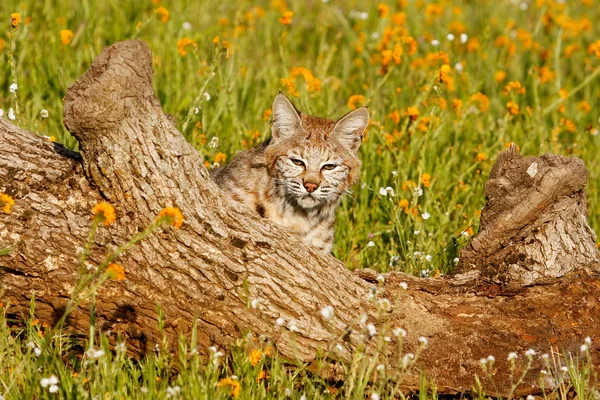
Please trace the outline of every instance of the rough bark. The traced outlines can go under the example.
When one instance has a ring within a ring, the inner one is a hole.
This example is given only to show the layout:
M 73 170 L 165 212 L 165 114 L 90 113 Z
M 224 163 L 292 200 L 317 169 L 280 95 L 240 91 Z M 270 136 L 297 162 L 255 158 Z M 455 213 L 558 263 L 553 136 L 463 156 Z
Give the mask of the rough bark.
M 126 337 L 130 348 L 139 354 L 152 350 L 159 339 L 157 304 L 166 317 L 166 334 L 173 343 L 180 334 L 188 334 L 195 318 L 198 326 L 198 350 L 205 355 L 210 345 L 225 347 L 247 332 L 269 336 L 285 357 L 311 361 L 319 351 L 343 344 L 342 359 L 352 352 L 365 331 L 358 321 L 364 313 L 380 332 L 399 325 L 408 331 L 405 349 L 413 352 L 420 335 L 429 338 L 429 346 L 419 361 L 443 393 L 469 391 L 481 370 L 478 360 L 491 354 L 497 358 L 495 377 L 500 385 L 508 380 L 507 353 L 532 348 L 544 353 L 552 347 L 576 353 L 585 336 L 600 336 L 600 326 L 594 321 L 600 310 L 600 282 L 594 273 L 599 261 L 593 233 L 587 224 L 584 191 L 586 176 L 582 161 L 554 156 L 537 157 L 538 175 L 524 185 L 520 180 L 532 161 L 509 152 L 500 157 L 486 188 L 489 204 L 482 214 L 482 229 L 462 254 L 461 274 L 441 279 L 419 279 L 399 273 L 387 274 L 378 292 L 391 303 L 383 314 L 368 297 L 377 275 L 368 269 L 351 274 L 339 261 L 304 245 L 289 231 L 264 220 L 226 198 L 210 180 L 195 150 L 184 140 L 153 94 L 150 50 L 140 41 L 127 41 L 106 48 L 84 76 L 70 87 L 65 98 L 65 125 L 79 140 L 81 153 L 74 153 L 0 120 L 0 190 L 15 197 L 16 203 L 11 214 L 0 214 L 0 247 L 14 246 L 16 250 L 0 258 L 1 302 L 11 305 L 8 312 L 17 317 L 27 314 L 31 297 L 35 295 L 39 319 L 54 322 L 60 317 L 78 275 L 77 249 L 85 243 L 89 231 L 91 207 L 103 198 L 116 206 L 118 221 L 96 235 L 88 262 L 92 267 L 102 262 L 109 248 L 123 243 L 147 226 L 164 206 L 177 206 L 185 216 L 185 225 L 179 230 L 166 229 L 149 237 L 118 259 L 128 273 L 125 282 L 108 281 L 97 294 L 98 329 Z M 88 312 L 84 303 L 67 322 L 74 332 L 87 332 Z M 519 391 L 523 394 L 537 391 L 536 374 L 530 374 Z M 335 308 L 335 318 L 326 321 L 318 311 L 329 304 Z M 419 378 L 417 371 L 405 379 L 405 387 L 416 387 Z M 286 322 L 281 328 L 274 323 L 279 317 Z M 260 302 L 256 309 L 249 306 L 254 298 Z

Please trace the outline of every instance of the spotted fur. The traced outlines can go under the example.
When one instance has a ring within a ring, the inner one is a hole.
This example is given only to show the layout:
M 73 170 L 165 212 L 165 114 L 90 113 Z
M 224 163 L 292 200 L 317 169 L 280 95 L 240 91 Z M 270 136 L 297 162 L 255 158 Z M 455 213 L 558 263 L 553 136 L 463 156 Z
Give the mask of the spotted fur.
M 363 107 L 353 111 L 336 121 L 312 116 L 298 112 L 286 96 L 280 94 L 274 99 L 273 112 L 272 137 L 255 148 L 238 153 L 228 166 L 210 171 L 212 179 L 232 198 L 256 211 L 260 216 L 292 229 L 308 243 L 327 253 L 331 252 L 334 234 L 335 211 L 343 195 L 358 178 L 360 166 L 357 152 L 369 120 L 368 110 Z

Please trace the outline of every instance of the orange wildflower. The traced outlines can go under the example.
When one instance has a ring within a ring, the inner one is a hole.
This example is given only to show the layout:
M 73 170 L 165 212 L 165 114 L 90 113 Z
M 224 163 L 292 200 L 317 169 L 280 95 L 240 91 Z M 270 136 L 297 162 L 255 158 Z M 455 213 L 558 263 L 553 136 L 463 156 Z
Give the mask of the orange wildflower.
M 470 99 L 472 102 L 476 103 L 476 104 L 478 108 L 481 112 L 486 112 L 489 107 L 489 101 L 488 97 L 484 94 L 480 92 L 473 94 Z
M 488 155 L 484 152 L 480 152 L 476 154 L 475 161 L 480 162 L 482 162 L 486 160 L 487 156 Z
M 214 162 L 219 164 L 222 163 L 226 162 L 227 157 L 225 153 L 220 152 L 215 155 L 215 159 Z
M 270 108 L 268 109 L 266 109 L 263 114 L 263 119 L 264 121 L 268 121 L 271 118 L 272 114 L 272 109 Z
M 540 82 L 541 83 L 545 83 L 550 82 L 555 79 L 556 74 L 547 66 L 542 66 L 538 71 L 538 78 Z
M 401 199 L 399 202 L 399 206 L 404 212 L 408 213 L 409 205 L 409 201 L 406 199 Z
M 60 33 L 61 43 L 64 45 L 68 45 L 71 41 L 74 35 L 72 31 L 68 29 L 64 29 L 66 30 L 61 30 Z
M 240 381 L 229 378 L 223 378 L 217 383 L 217 387 L 219 388 L 224 387 L 230 387 L 231 389 L 231 395 L 235 398 L 239 397 L 240 391 Z
M 16 29 L 21 21 L 21 17 L 20 13 L 12 13 L 11 16 L 11 24 L 12 28 Z
M 449 82 L 449 75 L 451 72 L 451 67 L 447 64 L 443 64 L 445 65 L 442 65 L 438 73 L 438 78 L 440 83 L 445 83 Z
M 115 221 L 116 217 L 115 211 L 112 205 L 106 202 L 101 202 L 94 206 L 92 210 L 93 219 L 98 219 L 99 222 L 103 222 L 106 227 Z
M 383 3 L 379 3 L 377 6 L 377 10 L 380 18 L 384 18 L 388 15 L 389 11 L 389 7 L 388 5 Z
M 462 100 L 458 99 L 453 99 L 452 102 L 452 106 L 455 111 L 459 111 L 462 107 Z
M 120 265 L 115 263 L 110 263 L 112 264 L 109 264 L 106 270 L 107 274 L 109 275 L 111 279 L 116 279 L 114 280 L 122 281 L 126 279 L 125 272 L 124 268 Z
M 600 58 L 600 40 L 598 40 L 590 45 L 588 49 L 588 53 L 595 53 L 596 57 Z
M 262 354 L 263 355 L 261 351 L 257 349 L 253 350 L 249 356 L 250 363 L 254 366 L 258 365 L 258 364 L 262 358 Z
M 559 91 L 559 96 L 564 100 L 568 98 L 569 94 L 568 90 L 564 88 L 561 88 Z
M 283 25 L 290 25 L 293 21 L 292 16 L 293 18 L 294 13 L 291 11 L 285 11 L 284 13 L 283 11 L 282 17 L 278 19 L 279 23 Z
M 525 93 L 525 89 L 521 84 L 519 81 L 513 81 L 511 82 L 510 82 L 505 86 L 504 93 L 506 95 L 512 92 L 514 92 L 518 94 L 523 94 Z
M 578 103 L 577 108 L 585 113 L 587 113 L 592 110 L 590 109 L 592 108 L 588 101 L 586 100 L 582 100 L 582 101 Z
M 421 176 L 421 183 L 422 183 L 424 187 L 429 188 L 431 185 L 431 175 L 428 173 L 423 173 Z
M 366 98 L 362 95 L 353 95 L 349 98 L 348 103 L 348 107 L 352 110 L 356 109 L 360 104 L 364 104 Z
M 406 111 L 406 113 L 409 117 L 411 121 L 415 121 L 418 117 L 419 115 L 419 111 L 417 107 L 408 107 Z
M 495 76 L 494 74 L 495 80 L 499 83 L 500 83 L 504 81 L 506 77 L 506 72 L 502 70 L 498 70 L 500 71 L 496 71 Z
M 2 206 L 2 210 L 5 214 L 9 214 L 12 206 L 15 204 L 14 199 L 9 195 L 4 193 L 0 193 L 0 206 Z
M 512 101 L 509 101 L 506 105 L 510 113 L 510 114 L 515 115 L 519 114 L 519 105 Z
M 183 223 L 183 216 L 181 212 L 178 208 L 172 207 L 165 207 L 159 214 L 157 219 L 161 219 L 163 218 L 167 220 L 169 224 L 170 224 L 176 228 L 180 228 Z
M 189 46 L 195 47 L 197 46 L 195 42 L 191 39 L 186 37 L 179 40 L 178 40 L 177 44 L 178 52 L 182 57 L 187 55 L 188 48 Z
M 397 110 L 393 110 L 388 116 L 395 124 L 398 124 L 400 121 L 400 114 Z
M 154 13 L 158 14 L 160 19 L 162 23 L 166 23 L 168 21 L 169 17 L 169 12 L 166 8 L 161 6 L 161 7 L 156 8 L 154 11 Z

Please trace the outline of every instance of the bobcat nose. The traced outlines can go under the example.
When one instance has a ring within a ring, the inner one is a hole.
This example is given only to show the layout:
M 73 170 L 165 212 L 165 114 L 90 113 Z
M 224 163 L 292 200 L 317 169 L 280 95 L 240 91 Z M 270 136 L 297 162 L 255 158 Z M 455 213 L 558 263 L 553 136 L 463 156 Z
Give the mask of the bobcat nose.
M 318 184 L 311 182 L 304 182 L 304 186 L 307 191 L 307 192 L 311 193 L 315 191 L 318 187 Z

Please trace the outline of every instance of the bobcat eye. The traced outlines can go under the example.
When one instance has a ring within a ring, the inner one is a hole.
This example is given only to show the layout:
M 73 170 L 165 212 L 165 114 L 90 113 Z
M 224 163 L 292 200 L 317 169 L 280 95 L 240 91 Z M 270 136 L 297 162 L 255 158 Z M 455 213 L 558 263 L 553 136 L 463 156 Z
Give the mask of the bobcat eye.
M 322 166 L 322 169 L 325 170 L 332 170 L 336 168 L 338 166 L 335 164 L 326 164 Z
M 293 162 L 292 163 L 298 166 L 300 166 L 304 167 L 305 165 L 303 161 L 298 159 L 289 159 Z

